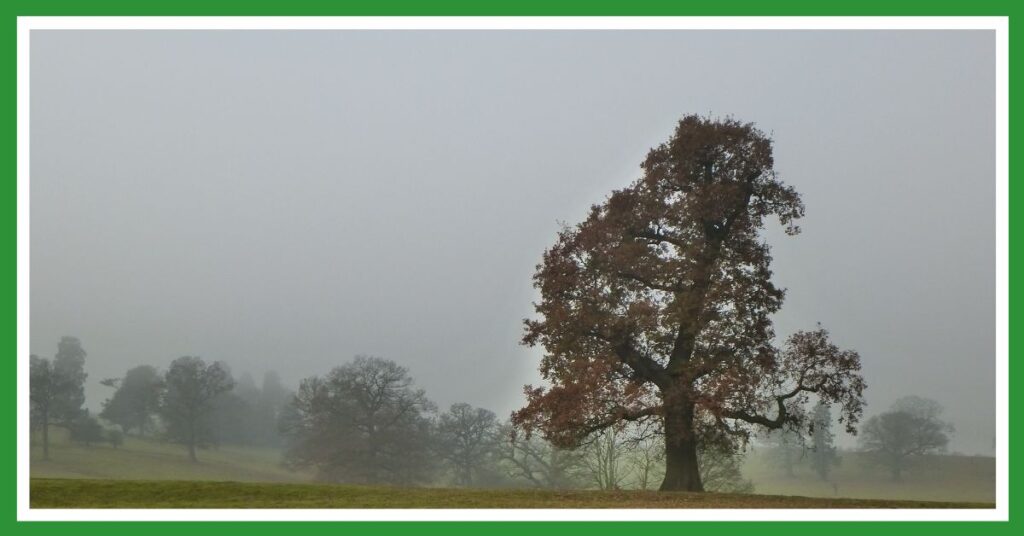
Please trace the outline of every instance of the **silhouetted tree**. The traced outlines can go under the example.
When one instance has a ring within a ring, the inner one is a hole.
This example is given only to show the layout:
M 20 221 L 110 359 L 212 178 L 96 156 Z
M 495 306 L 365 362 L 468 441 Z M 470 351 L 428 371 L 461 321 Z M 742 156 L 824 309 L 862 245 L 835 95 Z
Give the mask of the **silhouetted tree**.
M 82 407 L 85 401 L 84 386 L 87 375 L 84 370 L 86 353 L 77 337 L 65 336 L 59 341 L 58 351 L 53 360 L 53 373 L 60 378 L 63 386 L 56 394 L 55 401 L 57 408 L 57 412 L 64 420 L 69 422 L 77 419 L 82 416 L 84 411 Z
M 829 405 L 820 401 L 814 408 L 812 415 L 813 430 L 811 436 L 811 446 L 809 454 L 812 467 L 821 480 L 828 481 L 831 468 L 839 464 L 839 458 L 834 442 L 833 424 Z
M 949 441 L 949 434 L 953 432 L 953 425 L 940 419 L 943 408 L 933 400 L 911 396 L 898 400 L 889 411 L 872 417 L 866 421 L 861 431 L 860 448 L 869 455 L 868 459 L 885 466 L 890 470 L 893 481 L 901 481 L 903 472 L 914 457 L 944 450 Z
M 338 482 L 412 484 L 425 481 L 431 472 L 430 440 L 431 430 L 427 414 L 434 411 L 434 404 L 427 399 L 423 390 L 415 388 L 407 370 L 392 361 L 376 357 L 357 356 L 354 361 L 336 368 L 323 377 L 317 376 L 303 380 L 282 420 L 282 429 L 290 439 L 285 460 L 291 466 L 316 468 L 321 479 Z
M 125 432 L 135 431 L 140 435 L 144 435 L 152 426 L 153 417 L 158 413 L 163 385 L 162 379 L 154 367 L 145 365 L 129 369 L 122 380 L 105 380 L 100 383 L 116 388 L 114 394 L 104 402 L 100 417 L 112 423 L 120 425 Z
M 30 358 L 30 422 L 33 429 L 41 430 L 42 437 L 43 459 L 49 461 L 49 429 L 53 416 L 55 393 L 60 390 L 58 379 L 54 376 L 51 362 L 47 359 L 39 357 L 33 354 Z
M 796 191 L 779 180 L 773 168 L 772 140 L 750 124 L 688 116 L 680 121 L 670 141 L 650 151 L 642 166 L 644 176 L 592 208 L 584 223 L 562 229 L 554 246 L 546 251 L 533 279 L 542 296 L 535 307 L 541 319 L 527 321 L 523 343 L 547 350 L 540 368 L 549 388 L 527 388 L 528 405 L 513 416 L 516 425 L 537 430 L 559 446 L 576 446 L 597 431 L 628 421 L 658 421 L 664 432 L 667 460 L 662 490 L 702 490 L 697 447 L 702 444 L 732 451 L 757 428 L 800 428 L 808 425 L 803 407 L 811 393 L 840 407 L 840 418 L 852 433 L 863 408 L 859 354 L 834 346 L 823 329 L 794 334 L 780 350 L 773 345 L 772 315 L 779 310 L 785 293 L 771 282 L 769 246 L 760 238 L 765 218 L 775 215 L 792 235 L 805 209 Z
M 82 405 L 84 404 L 84 384 L 86 377 L 84 370 L 84 361 L 86 354 L 77 338 L 64 336 L 59 342 L 57 354 L 53 361 L 34 355 L 30 355 L 30 424 L 33 429 L 41 431 L 42 437 L 43 459 L 49 460 L 49 430 L 51 425 L 70 426 L 85 415 Z
M 499 440 L 497 419 L 494 413 L 482 408 L 477 408 L 465 403 L 452 404 L 449 410 L 439 416 L 436 429 L 437 437 L 437 453 L 451 468 L 455 476 L 455 484 L 462 486 L 472 486 L 479 480 L 478 475 L 491 472 L 494 468 L 497 446 Z
M 173 361 L 168 369 L 164 379 L 165 388 L 161 402 L 160 413 L 167 426 L 167 432 L 169 439 L 186 445 L 191 461 L 197 461 L 196 448 L 207 444 L 212 433 L 208 421 L 214 406 L 215 399 L 232 388 L 234 383 L 226 366 L 218 362 L 207 365 L 200 357 L 184 356 Z

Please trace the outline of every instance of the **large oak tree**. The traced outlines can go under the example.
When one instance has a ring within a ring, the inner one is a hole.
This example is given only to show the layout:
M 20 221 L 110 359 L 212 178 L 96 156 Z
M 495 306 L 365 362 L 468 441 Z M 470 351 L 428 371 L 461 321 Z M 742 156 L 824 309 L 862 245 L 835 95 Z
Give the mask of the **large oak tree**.
M 777 348 L 771 315 L 780 309 L 785 292 L 771 282 L 769 247 L 761 235 L 766 218 L 775 216 L 791 236 L 800 230 L 794 222 L 805 213 L 798 192 L 781 182 L 773 169 L 772 140 L 751 124 L 689 115 L 681 119 L 670 141 L 650 151 L 642 166 L 644 176 L 592 208 L 585 222 L 562 229 L 554 246 L 546 251 L 533 279 L 541 298 L 534 306 L 540 318 L 526 321 L 525 344 L 546 349 L 540 369 L 549 387 L 527 388 L 528 405 L 513 416 L 517 426 L 540 431 L 547 439 L 564 446 L 576 445 L 595 432 L 630 421 L 654 421 L 664 432 L 667 467 L 661 490 L 703 490 L 698 462 L 698 448 L 737 448 L 759 427 L 801 429 L 810 424 L 803 408 L 811 394 L 840 408 L 840 419 L 852 433 L 863 408 L 859 354 L 834 346 L 823 329 L 795 333 Z

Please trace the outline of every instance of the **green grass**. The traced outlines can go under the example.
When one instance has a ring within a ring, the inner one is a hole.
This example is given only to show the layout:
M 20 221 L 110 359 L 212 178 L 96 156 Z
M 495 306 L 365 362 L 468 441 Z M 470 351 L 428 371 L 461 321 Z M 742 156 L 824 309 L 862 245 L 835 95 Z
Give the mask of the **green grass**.
M 65 479 L 33 479 L 30 488 L 31 508 L 992 508 L 993 504 L 870 500 L 706 493 L 662 493 L 650 491 L 613 491 L 468 490 L 464 489 L 400 488 L 311 484 L 181 481 L 144 481 Z
M 817 497 L 841 497 L 904 500 L 920 500 L 994 503 L 995 499 L 995 458 L 945 455 L 926 456 L 915 461 L 912 467 L 904 473 L 903 482 L 893 482 L 885 468 L 868 465 L 861 454 L 854 452 L 842 452 L 840 465 L 833 468 L 829 482 L 823 481 L 805 464 L 796 467 L 793 477 L 786 476 L 781 469 L 772 465 L 760 451 L 748 456 L 743 468 L 744 476 L 752 480 L 757 493 Z
M 30 475 L 34 478 L 83 478 L 106 479 L 156 480 L 162 479 L 267 482 L 300 482 L 310 480 L 312 475 L 307 472 L 293 472 L 281 466 L 281 450 L 268 448 L 225 446 L 214 449 L 202 449 L 198 451 L 199 462 L 190 462 L 184 446 L 128 436 L 123 445 L 116 449 L 108 444 L 85 446 L 70 443 L 66 438 L 66 432 L 55 428 L 51 433 L 50 460 L 43 460 L 41 445 L 34 445 L 31 450 Z

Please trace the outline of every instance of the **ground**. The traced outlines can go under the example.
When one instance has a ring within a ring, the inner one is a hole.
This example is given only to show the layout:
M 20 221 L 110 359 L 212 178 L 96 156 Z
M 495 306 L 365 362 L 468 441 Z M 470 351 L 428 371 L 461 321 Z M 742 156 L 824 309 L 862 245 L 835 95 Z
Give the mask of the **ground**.
M 992 508 L 992 504 L 809 498 L 805 497 L 702 493 L 662 493 L 651 491 L 614 491 L 466 490 L 462 489 L 400 488 L 306 484 L 183 481 L 139 481 L 72 479 L 32 479 L 30 501 L 32 508 L 383 508 Z
M 41 460 L 41 447 L 32 446 L 30 498 L 32 508 L 61 507 L 186 508 L 190 507 L 359 508 L 841 508 L 992 508 L 994 503 L 994 461 L 990 458 L 947 456 L 928 458 L 908 473 L 904 483 L 889 482 L 885 470 L 866 468 L 854 454 L 846 454 L 842 464 L 833 471 L 831 482 L 822 482 L 805 467 L 798 467 L 794 477 L 787 477 L 756 450 L 744 465 L 744 475 L 753 480 L 757 495 L 726 494 L 662 493 L 650 491 L 543 491 L 523 489 L 478 490 L 342 486 L 311 483 L 312 473 L 291 471 L 282 466 L 280 449 L 227 447 L 199 450 L 199 463 L 190 462 L 183 446 L 131 437 L 118 449 L 106 444 L 85 446 L 69 443 L 64 434 L 55 431 L 50 461 Z

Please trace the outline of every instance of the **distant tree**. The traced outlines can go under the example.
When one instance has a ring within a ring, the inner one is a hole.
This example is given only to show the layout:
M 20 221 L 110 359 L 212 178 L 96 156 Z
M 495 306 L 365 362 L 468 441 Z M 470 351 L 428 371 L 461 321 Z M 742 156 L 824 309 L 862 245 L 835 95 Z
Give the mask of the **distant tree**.
M 165 388 L 161 402 L 160 413 L 167 426 L 167 433 L 169 438 L 186 446 L 191 460 L 197 461 L 196 448 L 207 444 L 212 434 L 209 424 L 209 418 L 214 406 L 215 399 L 232 388 L 234 383 L 226 366 L 218 362 L 207 365 L 200 357 L 184 356 L 173 361 L 167 371 L 164 380 Z
M 153 417 L 158 413 L 163 386 L 163 380 L 153 366 L 144 365 L 129 369 L 123 379 L 107 379 L 100 383 L 116 388 L 112 396 L 104 402 L 100 417 L 112 423 L 120 425 L 125 432 L 135 431 L 140 435 L 144 435 L 152 426 Z
M 274 433 L 276 423 L 263 421 L 257 407 L 258 391 L 249 393 L 249 388 L 254 388 L 249 376 L 250 384 L 239 389 L 237 382 L 235 389 L 220 394 L 212 400 L 209 418 L 212 431 L 208 438 L 211 444 L 264 445 L 268 444 L 266 437 L 268 433 Z M 242 375 L 238 382 L 244 382 L 247 375 Z
M 254 406 L 259 403 L 260 395 L 260 390 L 257 386 L 252 376 L 249 372 L 243 372 L 236 380 L 232 392 L 247 402 Z
M 791 235 L 805 208 L 798 193 L 780 180 L 773 168 L 772 139 L 751 124 L 689 115 L 680 120 L 669 141 L 651 150 L 642 166 L 643 176 L 592 208 L 585 222 L 561 230 L 554 245 L 545 252 L 533 280 L 541 295 L 535 309 L 540 318 L 527 320 L 523 343 L 546 349 L 540 370 L 549 387 L 527 388 L 528 405 L 514 415 L 517 426 L 536 430 L 562 447 L 577 446 L 597 431 L 627 422 L 656 421 L 663 427 L 667 469 L 660 489 L 701 491 L 697 446 L 727 443 L 732 451 L 759 429 L 802 428 L 808 424 L 802 408 L 811 394 L 839 405 L 842 420 L 852 431 L 862 412 L 864 386 L 858 353 L 835 346 L 824 329 L 796 333 L 777 349 L 771 317 L 781 308 L 784 292 L 772 283 L 769 246 L 763 241 L 765 220 L 775 216 Z
M 116 449 L 120 447 L 123 443 L 124 439 L 124 435 L 122 431 L 117 429 L 111 429 L 106 431 L 106 439 L 110 442 L 112 447 Z
M 211 439 L 218 443 L 261 446 L 280 446 L 282 439 L 278 425 L 281 409 L 288 401 L 289 392 L 284 388 L 276 374 L 271 372 L 265 375 L 262 388 L 258 386 L 250 373 L 244 372 L 238 377 L 232 390 L 215 397 L 210 418 L 215 432 Z
M 514 480 L 524 481 L 533 487 L 551 489 L 570 489 L 580 487 L 585 480 L 585 468 L 582 462 L 582 453 L 578 450 L 561 448 L 535 435 L 529 437 L 508 424 L 501 428 L 500 456 L 505 463 L 508 476 Z
M 794 468 L 804 459 L 806 452 L 806 446 L 803 438 L 798 431 L 783 428 L 769 433 L 769 451 L 767 457 L 771 465 L 780 468 L 784 475 L 791 478 L 795 476 Z
M 52 365 L 49 360 L 33 354 L 30 358 L 30 420 L 32 428 L 40 430 L 42 435 L 43 460 L 49 460 L 49 428 L 54 416 L 54 401 L 56 393 L 60 389 L 57 379 L 54 375 Z
M 84 384 L 86 377 L 84 370 L 84 361 L 86 354 L 78 340 L 73 337 L 63 337 L 58 344 L 58 352 L 53 361 L 34 355 L 30 355 L 30 424 L 33 429 L 41 431 L 42 437 L 43 459 L 49 460 L 49 429 L 53 424 L 68 427 L 86 414 L 82 407 L 84 403 Z
M 811 436 L 811 444 L 809 455 L 812 467 L 821 480 L 828 481 L 831 468 L 839 464 L 839 458 L 834 442 L 833 424 L 829 404 L 820 401 L 815 407 L 812 413 L 813 430 Z
M 89 446 L 95 443 L 103 442 L 105 438 L 104 430 L 100 423 L 93 417 L 87 414 L 79 416 L 75 421 L 68 424 L 69 436 L 71 441 Z
M 416 389 L 408 371 L 394 362 L 377 357 L 357 356 L 354 361 L 336 368 L 323 377 L 317 376 L 303 380 L 282 420 L 282 430 L 290 440 L 284 457 L 289 466 L 317 468 L 319 479 L 340 482 L 402 484 L 414 484 L 426 481 L 431 473 L 432 458 L 430 454 L 431 423 L 427 415 L 436 409 L 421 389 Z
M 869 455 L 868 459 L 885 466 L 890 470 L 893 481 L 901 481 L 903 472 L 908 466 L 913 458 L 926 454 L 944 451 L 949 441 L 949 436 L 954 430 L 952 425 L 940 418 L 943 408 L 933 400 L 913 396 L 899 399 L 888 412 L 874 416 L 867 420 L 861 430 L 860 448 Z
M 266 407 L 271 408 L 277 413 L 287 404 L 293 394 L 284 386 L 278 373 L 272 370 L 266 372 L 263 377 L 260 395 L 262 404 Z
M 84 386 L 87 375 L 84 370 L 86 353 L 77 337 L 65 336 L 59 341 L 58 351 L 53 360 L 53 373 L 60 378 L 63 386 L 56 394 L 55 400 L 58 414 L 65 420 L 69 422 L 78 418 L 84 414 L 83 406 L 85 401 Z
M 581 462 L 593 485 L 599 490 L 615 490 L 619 489 L 628 476 L 628 463 L 625 458 L 626 450 L 623 439 L 620 435 L 621 431 L 615 428 L 608 428 L 594 435 L 589 442 L 580 447 L 582 451 Z
M 465 403 L 452 404 L 449 410 L 439 416 L 436 429 L 437 437 L 437 453 L 451 468 L 455 476 L 455 484 L 461 486 L 472 486 L 480 480 L 478 475 L 491 472 L 494 466 L 498 441 L 498 422 L 494 412 L 481 408 L 477 408 Z
M 262 381 L 257 409 L 260 413 L 260 427 L 264 434 L 264 444 L 279 446 L 282 440 L 277 425 L 285 408 L 295 393 L 284 386 L 277 372 L 271 370 L 264 373 Z
M 629 454 L 629 461 L 634 479 L 634 485 L 637 489 L 646 490 L 652 489 L 663 478 L 664 466 L 664 448 L 660 438 L 645 437 L 637 440 L 630 445 Z

